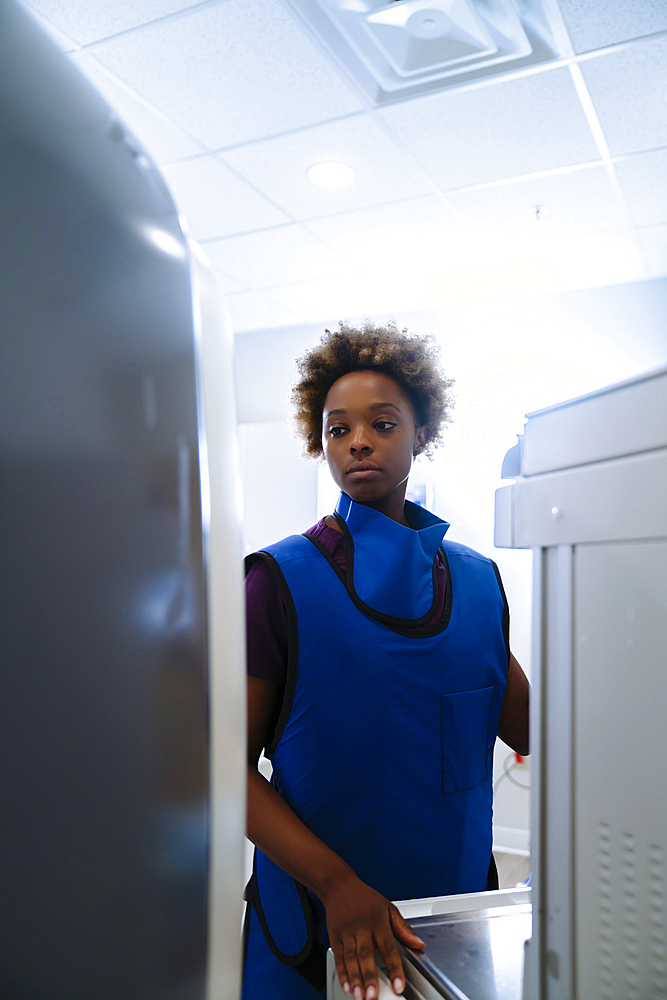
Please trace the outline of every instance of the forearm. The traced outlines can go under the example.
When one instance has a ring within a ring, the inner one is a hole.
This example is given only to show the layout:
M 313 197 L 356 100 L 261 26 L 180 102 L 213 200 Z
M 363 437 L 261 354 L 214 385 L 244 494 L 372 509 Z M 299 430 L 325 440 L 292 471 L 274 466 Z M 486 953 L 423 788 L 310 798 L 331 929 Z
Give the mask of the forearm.
M 350 867 L 332 850 L 311 832 L 295 814 L 275 789 L 251 764 L 248 769 L 247 837 L 281 868 L 313 892 L 324 902 L 331 889 L 356 876 Z

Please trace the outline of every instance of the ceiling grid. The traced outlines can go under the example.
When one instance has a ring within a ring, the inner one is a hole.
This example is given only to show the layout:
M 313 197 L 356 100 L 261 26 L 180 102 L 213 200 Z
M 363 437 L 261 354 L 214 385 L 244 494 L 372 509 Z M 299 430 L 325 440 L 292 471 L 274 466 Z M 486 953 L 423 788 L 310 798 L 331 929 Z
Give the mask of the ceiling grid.
M 96 86 L 161 167 L 193 236 L 203 242 L 221 280 L 237 330 L 436 306 L 468 297 L 573 289 L 661 276 L 667 269 L 667 0 L 547 0 L 559 47 L 555 58 L 447 88 L 376 106 L 296 15 L 289 0 L 121 0 L 94 6 L 83 0 L 30 0 L 26 4 Z M 350 188 L 316 188 L 307 178 L 308 167 L 327 160 L 347 164 L 356 174 Z

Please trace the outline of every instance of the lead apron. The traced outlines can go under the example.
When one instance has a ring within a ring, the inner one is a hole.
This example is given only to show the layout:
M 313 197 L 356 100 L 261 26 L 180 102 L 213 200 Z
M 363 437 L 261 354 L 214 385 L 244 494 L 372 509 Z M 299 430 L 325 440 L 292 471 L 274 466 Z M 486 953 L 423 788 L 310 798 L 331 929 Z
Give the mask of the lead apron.
M 248 566 L 262 558 L 273 571 L 287 609 L 289 625 L 288 673 L 282 710 L 267 753 L 273 764 L 273 784 L 301 820 L 349 864 L 360 878 L 391 900 L 486 890 L 492 843 L 492 756 L 508 668 L 508 609 L 495 563 L 461 544 L 441 541 L 448 525 L 420 507 L 406 503 L 406 514 L 417 530 L 404 527 L 342 494 L 334 516 L 349 540 L 347 574 L 343 574 L 325 549 L 309 536 L 291 536 L 248 558 Z M 323 952 L 328 945 L 324 910 L 320 902 L 257 849 L 253 877 L 249 886 L 248 953 L 244 981 L 243 999 L 313 997 L 324 988 Z M 434 557 L 440 545 L 447 565 L 447 592 L 442 619 L 429 625 L 436 608 Z M 399 568 L 392 575 L 379 565 L 383 558 Z M 306 978 L 294 976 L 290 964 Z

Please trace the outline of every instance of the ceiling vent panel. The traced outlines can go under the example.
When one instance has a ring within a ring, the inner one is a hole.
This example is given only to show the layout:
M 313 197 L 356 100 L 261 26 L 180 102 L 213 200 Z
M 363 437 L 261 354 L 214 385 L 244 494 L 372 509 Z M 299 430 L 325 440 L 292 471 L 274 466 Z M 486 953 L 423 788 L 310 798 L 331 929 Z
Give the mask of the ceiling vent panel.
M 567 38 L 556 0 L 388 0 L 286 0 L 332 55 L 376 106 L 430 91 L 553 60 L 565 51 Z

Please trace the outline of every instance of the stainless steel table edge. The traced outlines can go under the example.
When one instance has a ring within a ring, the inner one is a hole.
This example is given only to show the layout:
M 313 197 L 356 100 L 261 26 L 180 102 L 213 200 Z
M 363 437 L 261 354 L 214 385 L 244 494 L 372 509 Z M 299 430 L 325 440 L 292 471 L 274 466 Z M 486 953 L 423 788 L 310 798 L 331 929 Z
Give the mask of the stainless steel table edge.
M 425 1000 L 470 1000 L 482 1000 L 462 992 L 441 969 L 432 962 L 428 955 L 406 947 L 398 941 L 398 946 L 403 962 L 406 979 L 415 990 L 419 982 L 418 990 Z M 441 910 L 437 909 L 431 914 L 446 917 L 448 924 L 469 921 L 473 915 L 477 919 L 489 919 L 511 913 L 521 913 L 528 914 L 532 912 L 531 902 L 502 902 L 493 900 L 491 906 L 478 909 L 471 906 L 459 911 Z M 424 990 L 427 984 L 432 990 Z M 448 897 L 453 901 L 457 897 Z M 415 932 L 419 933 L 418 926 Z

